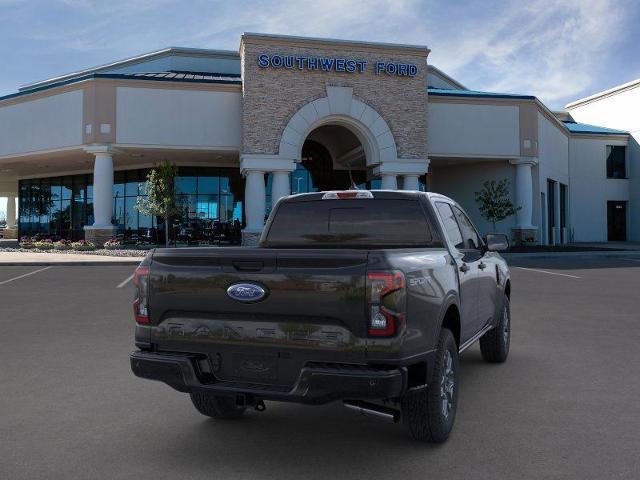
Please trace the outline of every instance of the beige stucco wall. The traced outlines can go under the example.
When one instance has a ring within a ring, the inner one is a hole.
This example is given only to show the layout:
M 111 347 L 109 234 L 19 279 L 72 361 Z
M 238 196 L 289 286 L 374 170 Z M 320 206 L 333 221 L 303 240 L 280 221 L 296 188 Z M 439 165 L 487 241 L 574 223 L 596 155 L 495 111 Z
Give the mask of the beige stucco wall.
M 316 99 L 327 96 L 327 86 L 353 87 L 353 97 L 365 103 L 378 112 L 388 124 L 393 135 L 400 158 L 426 158 L 426 117 L 427 101 L 426 82 L 427 64 L 426 60 L 427 50 L 421 55 L 416 51 L 399 48 L 376 49 L 365 45 L 316 44 L 294 40 L 275 42 L 257 37 L 244 37 L 241 46 L 241 54 L 243 73 L 242 152 L 246 154 L 277 154 L 282 133 L 293 114 L 306 104 Z M 261 68 L 258 64 L 258 54 L 336 57 L 368 61 L 365 73 L 348 73 L 278 68 Z M 375 74 L 375 65 L 377 61 L 417 64 L 418 68 L 417 75 L 413 77 L 401 77 Z
M 431 156 L 446 156 L 450 155 L 463 156 L 490 156 L 515 158 L 520 156 L 519 133 L 519 109 L 517 105 L 502 105 L 444 102 L 440 100 L 433 100 L 429 105 L 428 120 L 429 124 L 428 143 Z
M 21 100 L 0 106 L 0 156 L 73 146 L 82 144 L 83 100 L 83 90 L 77 90 L 30 100 Z
M 117 110 L 117 144 L 159 145 L 238 150 L 240 146 L 241 116 L 241 95 L 239 91 L 220 91 L 185 89 L 118 87 L 116 100 Z

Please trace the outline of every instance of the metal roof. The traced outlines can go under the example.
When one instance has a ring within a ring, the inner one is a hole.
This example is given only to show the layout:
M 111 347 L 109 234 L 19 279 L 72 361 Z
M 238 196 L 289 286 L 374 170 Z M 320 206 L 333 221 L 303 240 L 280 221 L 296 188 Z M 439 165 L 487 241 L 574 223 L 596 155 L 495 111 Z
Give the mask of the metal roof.
M 239 59 L 239 53 L 235 51 L 205 49 L 178 47 L 169 47 L 163 49 L 112 62 L 95 67 L 90 68 L 31 83 L 21 86 L 18 91 L 29 90 L 53 83 L 83 76 L 94 73 L 98 73 L 110 70 L 140 63 L 154 59 L 174 55 L 201 56 L 225 58 Z
M 537 97 L 530 95 L 515 94 L 503 93 L 489 92 L 470 90 L 446 89 L 433 88 L 428 88 L 428 95 L 445 96 L 456 96 L 482 98 L 501 98 L 524 99 L 533 100 Z
M 579 134 L 622 135 L 627 135 L 630 133 L 628 131 L 612 129 L 603 127 L 569 121 L 563 121 L 564 125 L 568 128 L 571 133 Z
M 216 84 L 232 84 L 241 85 L 242 81 L 240 75 L 228 74 L 181 72 L 170 71 L 168 72 L 150 72 L 121 74 L 109 73 L 95 73 L 47 84 L 42 86 L 21 91 L 0 97 L 0 101 L 23 96 L 53 88 L 81 82 L 87 80 L 104 78 L 111 79 L 124 79 L 191 83 Z

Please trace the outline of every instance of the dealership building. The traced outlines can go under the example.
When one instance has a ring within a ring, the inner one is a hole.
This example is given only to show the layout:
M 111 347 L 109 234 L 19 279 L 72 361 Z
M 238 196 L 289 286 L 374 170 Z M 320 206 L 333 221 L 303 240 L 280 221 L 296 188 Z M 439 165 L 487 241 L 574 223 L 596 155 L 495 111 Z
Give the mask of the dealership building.
M 166 159 L 179 166 L 176 184 L 184 214 L 182 221 L 215 221 L 239 226 L 245 244 L 255 243 L 272 206 L 280 197 L 294 193 L 348 188 L 426 190 L 442 193 L 456 199 L 468 212 L 483 234 L 493 229 L 480 215 L 474 196 L 486 180 L 508 180 L 516 214 L 498 224 L 498 230 L 525 241 L 544 244 L 640 240 L 640 80 L 570 103 L 563 112 L 552 112 L 534 96 L 470 90 L 428 62 L 429 48 L 420 46 L 333 40 L 247 33 L 241 37 L 239 51 L 170 48 L 23 86 L 18 92 L 0 98 L 0 197 L 8 197 L 8 236 L 50 236 L 54 238 L 86 238 L 100 242 L 117 234 L 128 238 L 157 227 L 157 219 L 141 214 L 135 207 L 149 169 Z

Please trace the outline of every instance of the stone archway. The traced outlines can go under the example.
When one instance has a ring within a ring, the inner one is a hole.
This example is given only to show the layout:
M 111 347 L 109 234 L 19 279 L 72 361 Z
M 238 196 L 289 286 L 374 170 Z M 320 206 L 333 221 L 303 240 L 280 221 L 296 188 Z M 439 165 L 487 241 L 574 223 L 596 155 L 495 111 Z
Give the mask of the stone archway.
M 359 140 L 364 150 L 367 166 L 378 165 L 385 162 L 392 162 L 397 160 L 397 149 L 394 137 L 387 123 L 380 114 L 360 100 L 353 98 L 352 88 L 346 87 L 327 86 L 327 96 L 307 103 L 293 115 L 284 129 L 280 141 L 278 156 L 282 159 L 292 160 L 298 163 L 301 159 L 301 154 L 304 143 L 310 133 L 323 125 L 338 125 L 349 129 Z

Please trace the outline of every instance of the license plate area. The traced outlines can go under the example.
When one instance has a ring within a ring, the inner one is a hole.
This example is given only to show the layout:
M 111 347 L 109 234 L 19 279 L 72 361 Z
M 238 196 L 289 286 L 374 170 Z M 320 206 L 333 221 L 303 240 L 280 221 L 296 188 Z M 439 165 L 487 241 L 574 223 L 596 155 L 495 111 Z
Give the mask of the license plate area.
M 251 380 L 268 380 L 270 381 L 278 379 L 278 359 L 277 355 L 250 355 L 234 353 L 232 356 L 232 370 L 234 379 Z

